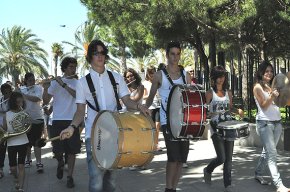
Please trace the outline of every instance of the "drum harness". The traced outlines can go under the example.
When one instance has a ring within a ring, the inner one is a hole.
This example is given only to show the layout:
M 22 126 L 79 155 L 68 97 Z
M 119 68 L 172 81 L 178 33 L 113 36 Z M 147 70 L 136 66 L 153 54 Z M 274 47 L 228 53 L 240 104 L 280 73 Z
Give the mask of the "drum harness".
M 99 106 L 97 99 L 96 91 L 91 77 L 90 73 L 86 75 L 86 77 L 87 83 L 93 98 L 95 103 L 95 108 L 87 99 L 87 103 L 90 108 L 97 112 L 99 112 L 100 111 Z M 114 93 L 116 100 L 117 105 L 117 109 L 120 110 L 122 109 L 122 107 L 119 100 L 117 90 L 117 84 L 112 73 L 112 72 L 107 70 L 107 72 L 109 76 L 111 83 L 113 87 Z

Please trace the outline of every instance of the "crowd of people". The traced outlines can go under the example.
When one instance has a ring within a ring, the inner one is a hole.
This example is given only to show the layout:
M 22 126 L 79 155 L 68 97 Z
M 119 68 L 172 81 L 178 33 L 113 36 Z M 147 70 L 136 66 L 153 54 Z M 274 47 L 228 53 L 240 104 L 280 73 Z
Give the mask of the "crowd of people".
M 7 147 L 10 170 L 16 181 L 15 187 L 17 191 L 24 191 L 25 167 L 31 167 L 31 152 L 32 146 L 36 160 L 36 171 L 41 175 L 46 166 L 42 163 L 41 147 L 37 145 L 37 141 L 48 136 L 52 138 L 60 136 L 60 140 L 53 140 L 52 145 L 52 151 L 56 160 L 56 179 L 62 179 L 64 174 L 64 164 L 68 164 L 67 183 L 67 188 L 73 188 L 75 184 L 73 177 L 76 158 L 76 154 L 80 153 L 81 145 L 80 134 L 83 128 L 85 129 L 85 141 L 89 179 L 88 191 L 92 192 L 111 191 L 116 191 L 116 171 L 101 169 L 93 159 L 91 131 L 96 117 L 99 112 L 104 110 L 117 111 L 138 111 L 151 117 L 155 125 L 157 135 L 162 131 L 165 141 L 167 154 L 166 175 L 166 185 L 165 192 L 175 192 L 182 174 L 182 167 L 186 164 L 189 151 L 189 139 L 175 140 L 170 133 L 171 126 L 168 121 L 167 104 L 172 87 L 177 84 L 195 85 L 194 71 L 192 67 L 182 68 L 179 64 L 181 53 L 181 45 L 177 42 L 169 42 L 166 48 L 167 64 L 160 64 L 158 68 L 151 67 L 146 70 L 144 82 L 135 69 L 129 68 L 122 75 L 107 69 L 105 65 L 109 57 L 107 48 L 101 40 L 93 40 L 88 47 L 86 58 L 91 67 L 87 75 L 79 79 L 75 76 L 77 67 L 77 59 L 70 57 L 66 57 L 62 60 L 60 65 L 63 76 L 41 82 L 42 85 L 37 84 L 33 73 L 25 73 L 23 86 L 16 88 L 9 82 L 2 84 L 1 89 L 2 96 L 0 100 L 0 123 L 4 130 L 10 132 L 15 131 L 11 124 L 15 116 L 24 111 L 31 117 L 31 129 L 26 133 L 9 138 L 0 144 L 0 180 L 4 175 L 3 170 Z M 255 179 L 261 184 L 270 184 L 263 176 L 268 166 L 272 180 L 278 192 L 286 192 L 290 190 L 284 186 L 277 167 L 277 152 L 276 147 L 282 131 L 281 116 L 279 109 L 273 102 L 274 98 L 279 96 L 278 90 L 272 90 L 270 86 L 274 76 L 272 64 L 264 60 L 259 66 L 256 76 L 256 83 L 253 90 L 258 109 L 257 118 L 257 131 L 263 145 L 263 150 L 255 172 Z M 229 89 L 228 74 L 224 67 L 218 66 L 212 68 L 210 75 L 211 87 L 205 94 L 206 101 L 210 123 L 211 138 L 217 155 L 204 169 L 204 183 L 211 185 L 211 174 L 217 166 L 224 164 L 223 174 L 224 186 L 226 192 L 234 191 L 231 178 L 234 141 L 227 140 L 217 131 L 219 123 L 232 120 L 232 113 L 237 113 L 242 119 L 244 110 L 233 108 L 232 93 Z M 162 150 L 158 144 L 157 136 L 155 150 Z

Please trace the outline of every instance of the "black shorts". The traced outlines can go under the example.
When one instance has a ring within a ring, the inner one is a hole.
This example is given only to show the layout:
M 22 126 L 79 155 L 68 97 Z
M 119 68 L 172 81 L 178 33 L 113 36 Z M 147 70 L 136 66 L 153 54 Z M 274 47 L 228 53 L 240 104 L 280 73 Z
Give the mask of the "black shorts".
M 157 109 L 152 109 L 152 111 L 151 116 L 153 121 L 156 122 L 160 122 L 160 108 L 155 108 Z
M 24 164 L 25 162 L 26 155 L 27 151 L 27 148 L 28 144 L 24 144 L 22 145 L 12 146 L 8 146 L 8 150 L 9 166 L 12 167 L 17 166 L 19 164 Z M 18 159 L 17 157 L 18 154 Z
M 189 151 L 189 141 L 178 141 L 174 140 L 173 142 L 171 134 L 167 131 L 167 125 L 163 125 L 161 126 L 162 128 L 164 137 L 167 150 L 168 163 L 169 162 L 179 162 L 186 163 Z
M 37 140 L 41 139 L 42 133 L 43 133 L 44 125 L 44 119 L 37 119 L 37 120 L 42 122 L 43 123 L 36 124 L 32 124 L 31 127 L 30 131 L 27 134 L 27 136 L 29 141 L 29 145 L 31 146 L 35 146 Z
M 80 153 L 81 145 L 80 139 L 80 135 L 79 131 L 74 131 L 74 132 L 73 136 L 69 139 L 62 140 L 57 140 L 53 141 L 52 146 L 53 144 L 53 152 L 56 153 L 60 153 L 75 154 Z M 52 123 L 52 127 L 50 133 L 51 133 L 51 137 L 55 137 L 60 135 L 61 131 L 68 127 L 71 123 L 71 120 L 54 120 Z

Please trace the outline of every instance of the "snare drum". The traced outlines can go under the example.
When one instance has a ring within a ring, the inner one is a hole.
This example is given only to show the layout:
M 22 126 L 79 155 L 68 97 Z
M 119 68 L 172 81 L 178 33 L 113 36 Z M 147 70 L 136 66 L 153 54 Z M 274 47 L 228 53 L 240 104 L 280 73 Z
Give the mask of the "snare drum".
M 229 141 L 233 141 L 237 139 L 244 138 L 248 137 L 250 134 L 249 124 L 247 122 L 232 120 L 231 121 L 227 121 L 219 123 L 217 127 L 217 131 L 224 139 L 225 140 Z
M 174 85 L 171 90 L 169 96 L 167 104 L 167 121 L 170 128 L 169 131 L 172 135 L 174 139 L 181 139 L 200 138 L 204 132 L 206 117 L 206 104 L 205 95 L 204 91 L 199 89 L 198 86 L 192 85 Z
M 105 169 L 114 169 L 123 167 L 138 166 L 143 166 L 151 162 L 154 156 L 153 153 L 156 146 L 157 136 L 155 127 L 153 121 L 142 114 L 139 114 L 131 112 L 121 113 L 109 111 L 101 111 L 97 116 L 94 121 L 91 134 L 92 142 L 92 152 L 94 160 L 99 167 Z

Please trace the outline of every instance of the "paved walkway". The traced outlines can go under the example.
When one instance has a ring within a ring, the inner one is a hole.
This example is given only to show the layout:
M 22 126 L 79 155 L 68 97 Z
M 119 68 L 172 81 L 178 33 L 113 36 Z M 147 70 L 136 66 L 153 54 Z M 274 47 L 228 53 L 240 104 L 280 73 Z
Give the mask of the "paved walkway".
M 83 145 L 81 154 L 78 155 L 74 174 L 75 188 L 71 189 L 66 188 L 66 171 L 63 180 L 56 179 L 56 160 L 52 158 L 51 147 L 48 143 L 43 152 L 44 173 L 40 174 L 36 173 L 35 159 L 33 159 L 33 166 L 26 169 L 25 192 L 86 192 L 88 183 L 88 175 L 86 163 L 85 147 Z M 210 160 L 215 157 L 215 152 L 211 140 L 203 140 L 191 143 L 190 149 L 188 168 L 184 168 L 182 177 L 179 184 L 178 191 L 191 192 L 214 192 L 223 191 L 222 166 L 218 167 L 213 174 L 213 182 L 212 186 L 206 185 L 203 181 L 203 169 Z M 127 169 L 118 170 L 117 185 L 117 192 L 163 192 L 165 187 L 165 177 L 166 151 L 165 150 L 157 154 L 149 165 L 147 170 L 143 170 L 131 171 Z M 254 169 L 258 159 L 261 149 L 257 148 L 248 148 L 235 146 L 234 152 L 232 178 L 236 191 L 245 192 L 270 192 L 275 191 L 274 185 L 268 186 L 263 186 L 259 184 L 253 179 Z M 278 159 L 279 169 L 286 186 L 290 186 L 290 152 L 280 151 Z M 14 191 L 13 178 L 8 173 L 8 161 L 6 157 L 5 168 L 5 177 L 0 180 L 0 192 L 7 192 Z M 164 148 L 164 142 L 162 138 L 160 143 Z

